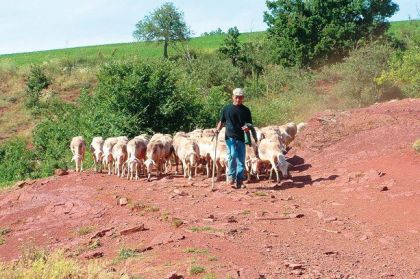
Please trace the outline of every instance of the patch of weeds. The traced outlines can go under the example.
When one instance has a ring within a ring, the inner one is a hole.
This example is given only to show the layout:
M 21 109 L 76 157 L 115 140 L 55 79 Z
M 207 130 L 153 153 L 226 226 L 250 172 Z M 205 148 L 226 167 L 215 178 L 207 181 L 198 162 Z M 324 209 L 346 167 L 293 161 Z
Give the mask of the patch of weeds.
M 242 212 L 240 213 L 243 215 L 248 215 L 252 212 L 248 209 L 246 210 L 245 210 Z
M 166 211 L 162 213 L 161 216 L 161 220 L 164 221 L 168 221 L 169 219 L 169 215 L 170 213 Z
M 192 247 L 191 247 L 184 249 L 183 252 L 188 253 L 205 254 L 209 253 L 208 252 L 208 249 L 202 248 Z
M 119 252 L 118 257 L 119 260 L 125 260 L 129 258 L 138 256 L 139 254 L 134 249 L 130 249 L 125 247 L 122 247 Z
M 209 259 L 207 260 L 212 261 L 216 261 L 219 259 L 215 256 L 211 256 L 207 258 Z
M 205 275 L 201 278 L 204 279 L 217 279 L 216 275 L 214 273 L 210 273 Z
M 190 275 L 195 275 L 200 274 L 205 272 L 205 268 L 201 266 L 197 266 L 193 265 L 192 267 L 191 265 L 190 271 Z
M 183 220 L 182 220 L 178 218 L 172 218 L 172 225 L 177 228 L 184 224 Z
M 91 226 L 81 226 L 83 227 L 79 227 L 76 231 L 77 235 L 79 236 L 83 236 L 88 234 L 92 232 L 94 228 Z
M 195 226 L 194 227 L 190 227 L 189 230 L 191 230 L 193 232 L 215 232 L 220 231 L 220 229 L 216 229 L 212 227 L 208 226 L 201 227 Z
M 159 207 L 153 206 L 146 206 L 144 210 L 146 212 L 158 212 L 160 210 Z
M 257 196 L 266 196 L 268 195 L 264 192 L 258 191 L 260 192 L 255 192 L 254 195 Z
M 134 202 L 130 201 L 128 205 L 129 209 L 130 207 L 132 211 L 136 211 L 151 212 L 156 212 L 160 210 L 159 207 L 142 203 L 143 202 L 136 201 L 138 202 Z
M 420 153 L 420 139 L 417 139 L 414 143 L 412 147 L 413 147 L 414 150 L 418 153 Z
M 0 245 L 3 245 L 5 242 L 5 236 L 12 231 L 10 230 L 12 229 L 6 228 L 0 228 Z
M 101 247 L 102 245 L 99 239 L 94 239 L 96 240 L 93 240 L 89 243 L 88 248 L 89 249 L 91 250 Z

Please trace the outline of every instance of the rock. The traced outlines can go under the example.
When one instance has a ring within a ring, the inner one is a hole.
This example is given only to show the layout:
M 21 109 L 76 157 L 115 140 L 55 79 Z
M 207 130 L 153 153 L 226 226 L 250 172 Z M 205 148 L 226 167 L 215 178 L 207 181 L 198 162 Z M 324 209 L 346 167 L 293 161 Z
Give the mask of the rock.
M 174 189 L 174 190 L 173 192 L 178 195 L 181 196 L 188 196 L 188 193 L 182 190 L 178 189 Z
M 301 269 L 303 268 L 302 264 L 292 263 L 285 263 L 285 266 L 290 268 L 291 269 L 295 270 L 297 269 Z
M 117 204 L 121 206 L 127 205 L 128 203 L 128 199 L 124 197 L 120 197 L 122 198 L 119 198 Z
M 110 227 L 112 228 L 107 228 L 97 232 L 89 239 L 93 240 L 92 239 L 105 236 L 110 231 L 114 229 L 114 227 Z
M 68 171 L 64 169 L 58 168 L 59 169 L 55 169 L 54 174 L 57 176 L 61 176 L 68 175 Z
M 184 235 L 171 232 L 167 232 L 158 235 L 154 238 L 151 241 L 149 246 L 153 246 L 162 245 L 174 242 L 174 241 L 186 239 Z
M 383 192 L 383 191 L 387 191 L 390 189 L 386 186 L 382 186 L 381 188 L 380 186 L 380 191 Z
M 137 248 L 133 250 L 137 253 L 141 253 L 152 250 L 154 248 L 150 246 L 145 246 L 147 247 Z
M 323 253 L 326 255 L 336 255 L 339 253 L 336 251 L 327 251 Z
M 234 216 L 229 216 L 227 220 L 228 223 L 237 223 L 238 222 Z
M 140 224 L 140 225 L 127 229 L 120 231 L 120 235 L 127 235 L 137 232 L 146 230 L 144 226 L 144 224 Z
M 293 214 L 288 214 L 288 217 L 292 219 L 293 218 L 300 218 L 304 217 L 304 214 L 298 213 L 291 213 Z
M 323 221 L 327 223 L 332 222 L 337 220 L 337 217 L 326 217 L 328 218 L 323 218 Z
M 368 239 L 369 237 L 366 235 L 364 235 L 359 238 L 360 241 L 364 241 Z
M 23 188 L 27 183 L 26 181 L 19 181 L 15 183 L 14 186 L 15 187 Z
M 85 259 L 90 259 L 99 258 L 103 257 L 103 252 L 92 252 L 90 253 L 89 253 L 85 255 L 84 256 Z
M 165 279 L 183 279 L 185 278 L 181 275 L 178 275 L 177 272 L 173 272 L 169 273 L 169 274 L 165 276 Z

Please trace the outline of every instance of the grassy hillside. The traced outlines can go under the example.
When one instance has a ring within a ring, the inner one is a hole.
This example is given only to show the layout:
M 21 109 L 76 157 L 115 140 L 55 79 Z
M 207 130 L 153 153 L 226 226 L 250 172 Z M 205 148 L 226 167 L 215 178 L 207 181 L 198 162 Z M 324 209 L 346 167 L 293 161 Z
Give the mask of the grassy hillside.
M 119 59 L 126 59 L 135 57 L 142 58 L 148 58 L 161 57 L 163 53 L 163 46 L 156 43 L 135 42 L 131 43 L 123 43 L 81 47 L 23 53 L 0 55 L 0 65 L 4 63 L 10 64 L 11 63 L 17 66 L 22 66 L 34 63 L 36 64 L 57 59 L 65 59 L 84 61 L 93 61 L 99 58 L 106 59 L 112 57 Z M 189 48 L 197 49 L 204 52 L 214 52 L 220 45 L 224 39 L 224 35 L 214 35 L 194 38 L 188 43 Z M 240 37 L 242 41 L 248 41 L 262 38 L 266 32 L 255 32 L 253 33 L 243 33 Z M 176 49 L 170 47 L 170 54 L 176 53 Z
M 120 59 L 126 59 L 135 57 L 142 58 L 146 58 L 161 57 L 163 51 L 162 46 L 155 43 L 134 42 L 132 43 L 123 43 L 81 47 L 41 51 L 22 53 L 0 55 L 0 67 L 17 67 L 32 64 L 36 64 L 48 61 L 52 61 L 61 59 L 65 59 L 90 62 L 99 59 L 106 59 L 113 57 Z M 213 52 L 219 47 L 223 40 L 224 35 L 213 35 L 211 36 L 199 37 L 191 39 L 189 43 L 189 47 L 195 49 L 205 52 Z M 404 35 L 405 30 L 415 28 L 420 30 L 420 20 L 411 21 L 402 21 L 392 22 L 389 32 L 394 34 L 399 37 Z M 254 32 L 252 33 L 243 33 L 240 37 L 242 41 L 249 41 L 264 37 L 266 32 Z M 170 53 L 176 53 L 176 49 L 170 47 Z

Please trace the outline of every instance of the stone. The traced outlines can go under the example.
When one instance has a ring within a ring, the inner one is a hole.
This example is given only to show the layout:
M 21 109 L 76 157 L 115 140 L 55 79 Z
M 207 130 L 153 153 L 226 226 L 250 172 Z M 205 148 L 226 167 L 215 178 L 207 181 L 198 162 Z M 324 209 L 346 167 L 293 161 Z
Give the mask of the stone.
M 119 198 L 117 204 L 121 206 L 127 205 L 128 203 L 128 199 L 124 197 L 120 197 L 122 198 Z
M 114 227 L 110 227 L 112 228 L 107 228 L 97 232 L 89 239 L 93 240 L 92 239 L 105 236 L 108 232 L 114 229 Z
M 152 239 L 149 246 L 153 246 L 162 245 L 174 242 L 174 241 L 186 239 L 184 235 L 171 232 L 166 232 L 156 236 L 156 237 Z
M 54 170 L 54 174 L 57 176 L 61 176 L 68 175 L 68 171 L 64 169 L 59 168 Z
M 337 217 L 326 217 L 328 218 L 323 218 L 323 221 L 327 223 L 332 222 L 337 220 Z
M 169 274 L 165 276 L 165 279 L 183 279 L 185 278 L 181 275 L 178 275 L 177 272 L 173 272 L 169 273 Z
M 228 223 L 237 223 L 238 222 L 234 216 L 229 216 L 227 220 Z
M 128 229 L 127 229 L 120 231 L 120 235 L 127 235 L 137 232 L 146 230 L 144 226 L 144 224 L 140 224 L 140 225 L 135 226 Z
M 386 186 L 382 186 L 380 189 L 381 192 L 386 191 L 387 191 L 390 189 Z
M 288 217 L 291 218 L 300 218 L 304 217 L 304 214 L 298 213 L 291 213 L 293 214 L 288 214 Z
M 188 196 L 188 193 L 182 190 L 178 189 L 174 189 L 174 190 L 173 192 L 178 195 L 181 196 Z
M 14 186 L 15 187 L 22 188 L 28 183 L 25 181 L 19 181 L 15 183 Z
M 89 253 L 85 255 L 84 256 L 85 259 L 90 259 L 99 258 L 103 257 L 103 252 L 92 252 L 90 253 Z

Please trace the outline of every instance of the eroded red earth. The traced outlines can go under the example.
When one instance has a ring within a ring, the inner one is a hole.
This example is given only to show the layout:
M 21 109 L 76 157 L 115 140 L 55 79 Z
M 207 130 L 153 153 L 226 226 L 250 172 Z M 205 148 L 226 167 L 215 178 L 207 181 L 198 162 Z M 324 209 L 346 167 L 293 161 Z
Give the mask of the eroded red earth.
M 67 255 L 86 261 L 96 252 L 118 274 L 142 275 L 146 278 L 163 278 L 174 270 L 186 278 L 202 278 L 204 273 L 190 276 L 191 265 L 201 266 L 218 278 L 287 278 L 420 278 L 420 154 L 416 154 L 412 147 L 414 141 L 420 137 L 420 100 L 407 99 L 344 112 L 325 112 L 315 116 L 308 123 L 307 129 L 297 136 L 288 155 L 289 161 L 295 165 L 291 172 L 292 177 L 277 184 L 266 180 L 250 184 L 243 190 L 234 190 L 226 187 L 223 182 L 216 183 L 217 191 L 211 191 L 211 180 L 199 175 L 191 182 L 181 177 L 172 175 L 150 182 L 144 180 L 130 181 L 88 171 L 81 174 L 76 173 L 39 180 L 0 193 L 0 227 L 11 229 L 0 249 L 0 260 L 9 261 L 19 258 L 22 247 L 31 243 L 50 250 L 65 249 Z M 121 247 L 138 250 L 139 256 L 117 261 Z M 127 198 L 128 205 L 117 205 L 121 197 Z M 84 236 L 80 228 L 89 228 Z

